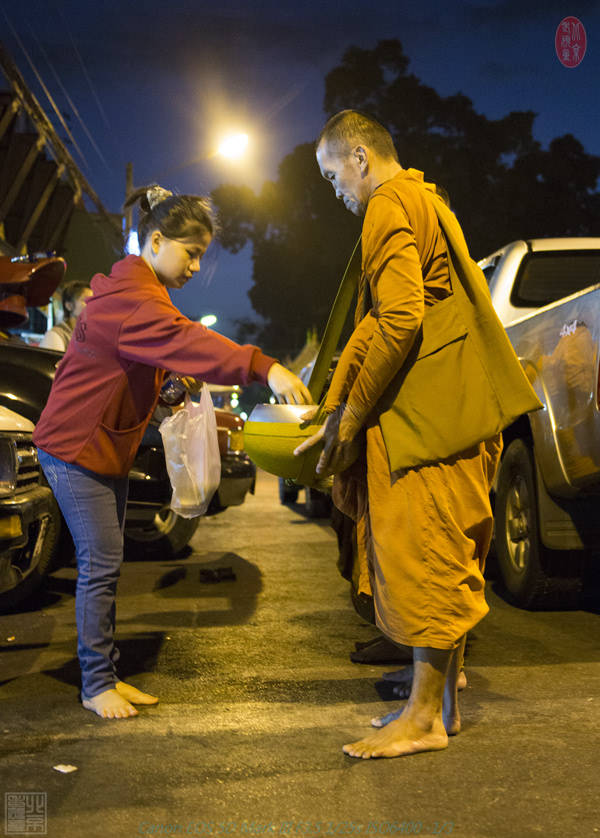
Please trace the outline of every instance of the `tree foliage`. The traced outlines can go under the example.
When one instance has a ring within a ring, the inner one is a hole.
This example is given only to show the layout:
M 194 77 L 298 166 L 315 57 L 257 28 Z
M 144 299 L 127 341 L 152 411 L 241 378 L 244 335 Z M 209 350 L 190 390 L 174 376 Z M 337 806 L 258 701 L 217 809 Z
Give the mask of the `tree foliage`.
M 267 182 L 258 196 L 249 190 L 228 185 L 217 188 L 212 194 L 221 222 L 221 244 L 234 253 L 250 240 L 253 248 L 253 286 L 249 293 L 253 308 L 267 323 L 266 327 L 256 333 L 255 341 L 281 356 L 298 349 L 304 344 L 308 330 L 315 326 L 322 332 L 347 259 L 360 232 L 360 221 L 347 213 L 335 198 L 330 186 L 323 181 L 316 164 L 313 144 L 299 146 L 281 162 L 277 182 Z M 243 322 L 244 335 L 250 334 L 249 324 Z
M 461 93 L 444 98 L 408 71 L 409 61 L 398 40 L 387 40 L 370 49 L 349 47 L 340 64 L 326 76 L 324 105 L 327 117 L 346 107 L 369 112 L 391 131 L 402 165 L 423 170 L 427 179 L 442 184 L 450 193 L 453 208 L 461 222 L 473 256 L 478 259 L 514 239 L 597 233 L 600 201 L 596 186 L 600 170 L 600 157 L 587 154 L 579 141 L 569 133 L 553 140 L 545 150 L 533 136 L 534 112 L 517 110 L 499 119 L 490 119 L 476 112 L 470 99 Z M 223 219 L 223 245 L 234 252 L 251 240 L 253 247 L 253 287 L 249 293 L 253 307 L 268 323 L 258 339 L 272 349 L 301 347 L 307 328 L 315 325 L 322 331 L 342 270 L 361 226 L 334 198 L 331 187 L 320 178 L 311 143 L 298 146 L 280 165 L 277 181 L 266 183 L 259 196 L 244 188 L 222 186 L 212 194 Z

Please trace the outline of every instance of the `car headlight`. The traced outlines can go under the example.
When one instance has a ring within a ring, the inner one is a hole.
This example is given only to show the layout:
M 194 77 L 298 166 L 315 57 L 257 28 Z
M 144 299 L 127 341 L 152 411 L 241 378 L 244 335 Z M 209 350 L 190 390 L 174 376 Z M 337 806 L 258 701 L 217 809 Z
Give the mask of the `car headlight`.
M 17 482 L 17 455 L 15 442 L 10 439 L 4 439 L 0 438 L 0 496 L 7 496 L 13 494 L 16 488 Z

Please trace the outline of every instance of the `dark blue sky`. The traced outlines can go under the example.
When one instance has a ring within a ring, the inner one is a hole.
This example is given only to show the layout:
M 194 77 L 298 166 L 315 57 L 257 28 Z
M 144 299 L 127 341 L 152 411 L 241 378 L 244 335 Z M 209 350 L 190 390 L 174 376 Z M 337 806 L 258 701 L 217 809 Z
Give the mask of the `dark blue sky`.
M 81 0 L 0 0 L 1 6 L 62 108 L 71 110 L 54 77 L 47 56 L 102 152 L 102 160 L 73 117 L 70 124 L 88 163 L 77 160 L 108 209 L 117 212 L 123 199 L 126 161 L 133 161 L 136 186 L 155 180 L 180 191 L 203 192 L 226 180 L 256 187 L 276 175 L 278 162 L 299 143 L 313 140 L 323 123 L 323 79 L 351 44 L 369 48 L 383 38 L 399 38 L 411 61 L 410 70 L 444 96 L 460 91 L 471 98 L 476 109 L 494 119 L 514 110 L 533 110 L 538 114 L 533 131 L 544 145 L 555 136 L 573 132 L 589 152 L 600 154 L 600 119 L 598 109 L 600 3 L 589 0 L 488 0 L 447 2 L 388 0 L 373 2 L 313 0 L 293 3 L 272 0 L 222 1 L 211 6 L 190 0 L 139 0 L 135 3 L 100 0 L 92 4 Z M 225 333 L 231 330 L 229 318 L 253 314 L 246 295 L 251 283 L 249 253 L 232 256 L 217 248 L 199 277 L 174 299 L 191 316 L 214 310 Z M 579 67 L 566 70 L 557 59 L 554 46 L 555 29 L 562 18 L 573 14 L 584 23 L 588 40 L 587 54 Z M 209 156 L 220 133 L 232 128 L 246 129 L 252 139 L 251 154 L 234 167 Z M 8 25 L 2 25 L 2 39 L 43 105 L 48 105 Z

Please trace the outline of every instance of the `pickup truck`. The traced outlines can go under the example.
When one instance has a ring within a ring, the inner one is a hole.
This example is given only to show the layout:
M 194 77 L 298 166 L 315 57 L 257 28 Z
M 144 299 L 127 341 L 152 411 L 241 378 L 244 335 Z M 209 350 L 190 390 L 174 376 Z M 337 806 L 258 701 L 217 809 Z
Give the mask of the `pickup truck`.
M 51 491 L 45 482 L 38 462 L 36 449 L 32 441 L 33 423 L 8 408 L 0 406 L 0 611 L 14 607 L 37 587 L 49 569 L 60 533 L 61 525 L 60 513 Z
M 552 607 L 575 601 L 581 588 L 584 566 L 592 551 L 600 546 L 600 428 L 599 395 L 600 289 L 600 238 L 552 238 L 513 242 L 478 262 L 486 277 L 494 306 L 511 342 L 544 408 L 519 419 L 504 432 L 504 450 L 495 487 L 495 549 L 502 578 L 509 593 L 523 607 Z

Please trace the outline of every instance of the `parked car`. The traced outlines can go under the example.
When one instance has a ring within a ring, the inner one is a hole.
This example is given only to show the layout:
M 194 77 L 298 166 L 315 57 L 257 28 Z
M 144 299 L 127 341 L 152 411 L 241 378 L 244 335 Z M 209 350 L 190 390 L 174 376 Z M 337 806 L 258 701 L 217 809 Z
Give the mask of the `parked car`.
M 45 482 L 38 462 L 36 449 L 32 441 L 33 423 L 6 407 L 0 407 L 0 611 L 4 611 L 17 604 L 37 587 L 50 567 L 60 533 L 61 519 L 57 504 L 50 489 Z
M 521 418 L 504 432 L 504 448 L 495 491 L 495 542 L 499 568 L 505 585 L 517 603 L 525 607 L 550 606 L 574 600 L 581 587 L 585 559 L 600 547 L 600 525 L 597 506 L 600 499 L 600 398 L 598 377 L 600 354 L 600 238 L 554 238 L 512 242 L 479 262 L 488 281 L 493 304 L 544 408 Z
M 35 340 L 43 335 L 45 319 L 37 307 L 45 305 L 64 276 L 65 260 L 46 255 L 40 258 L 19 257 L 15 260 L 0 256 L 0 410 L 4 423 L 0 428 L 0 607 L 14 605 L 38 585 L 59 553 L 68 553 L 72 549 L 68 530 L 37 462 L 37 452 L 31 441 L 31 434 L 46 402 L 62 353 L 39 348 Z M 172 556 L 186 546 L 197 528 L 200 519 L 185 519 L 170 511 L 171 488 L 165 464 L 162 439 L 158 430 L 158 421 L 154 421 L 147 429 L 130 472 L 130 489 L 125 528 L 126 554 Z M 254 491 L 256 470 L 243 450 L 243 420 L 217 409 L 217 423 L 222 465 L 222 480 L 206 514 L 213 514 L 243 502 L 247 493 Z M 13 486 L 12 474 L 15 468 L 25 468 L 30 459 L 31 481 Z M 28 320 L 32 329 L 25 334 L 30 346 L 19 335 Z
M 330 494 L 311 487 L 298 485 L 297 481 L 278 478 L 280 504 L 287 505 L 297 503 L 301 492 L 304 491 L 304 506 L 306 514 L 309 518 L 327 518 L 331 516 L 333 506 Z M 315 358 L 303 367 L 300 373 L 301 380 L 308 386 L 314 366 Z M 339 357 L 337 352 L 333 359 L 332 363 L 323 392 L 328 388 Z
M 285 505 L 293 504 L 298 502 L 300 492 L 304 491 L 304 506 L 306 514 L 309 518 L 326 518 L 330 516 L 332 509 L 332 503 L 330 495 L 308 486 L 300 486 L 294 481 L 289 481 L 283 478 L 279 478 L 279 494 L 280 502 Z

